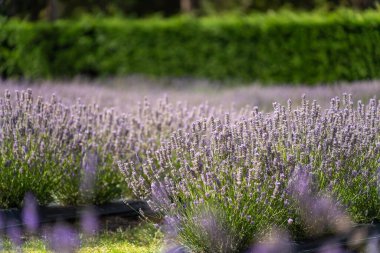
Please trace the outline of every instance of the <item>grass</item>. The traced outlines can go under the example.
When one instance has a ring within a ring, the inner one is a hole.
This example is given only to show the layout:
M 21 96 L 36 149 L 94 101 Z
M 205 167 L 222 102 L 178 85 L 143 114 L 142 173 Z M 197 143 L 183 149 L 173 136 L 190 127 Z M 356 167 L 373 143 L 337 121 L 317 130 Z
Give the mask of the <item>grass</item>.
M 103 252 L 112 253 L 122 253 L 126 252 L 133 253 L 154 253 L 160 251 L 162 242 L 162 233 L 150 224 L 144 224 L 130 229 L 120 229 L 114 232 L 107 231 L 90 238 L 86 238 L 81 234 L 81 238 L 82 244 L 80 248 L 77 252 L 82 253 L 99 253 Z M 22 246 L 22 252 L 39 253 L 52 252 L 43 238 L 39 237 L 28 237 Z M 7 238 L 3 243 L 3 252 L 18 252 Z

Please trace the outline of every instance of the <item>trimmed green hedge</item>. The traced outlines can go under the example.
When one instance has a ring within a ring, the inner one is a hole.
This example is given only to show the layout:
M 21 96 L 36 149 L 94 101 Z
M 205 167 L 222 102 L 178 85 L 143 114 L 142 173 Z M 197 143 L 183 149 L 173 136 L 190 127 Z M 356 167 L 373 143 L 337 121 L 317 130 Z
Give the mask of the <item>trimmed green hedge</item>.
M 29 23 L 13 20 L 1 23 L 0 42 L 0 73 L 2 77 L 47 78 L 67 78 L 79 75 L 92 76 L 107 76 L 137 74 L 152 76 L 186 76 L 219 80 L 258 81 L 268 83 L 314 83 L 371 79 L 380 78 L 380 11 L 371 11 L 360 13 L 345 10 L 334 13 L 295 13 L 286 12 L 238 17 L 234 16 L 201 18 L 183 17 L 164 19 L 157 18 L 141 20 L 105 19 L 85 18 L 79 21 L 64 20 L 53 23 Z

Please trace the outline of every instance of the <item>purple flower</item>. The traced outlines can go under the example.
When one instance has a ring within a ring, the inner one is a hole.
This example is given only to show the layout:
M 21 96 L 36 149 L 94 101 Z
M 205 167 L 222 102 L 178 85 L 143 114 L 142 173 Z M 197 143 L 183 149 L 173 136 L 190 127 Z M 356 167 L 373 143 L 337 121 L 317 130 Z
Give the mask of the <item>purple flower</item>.
M 76 252 L 80 245 L 80 241 L 79 236 L 74 229 L 65 224 L 56 224 L 48 236 L 48 240 L 50 247 L 54 252 L 63 253 L 71 253 Z
M 35 198 L 32 193 L 27 193 L 24 198 L 24 205 L 22 211 L 22 219 L 28 231 L 32 232 L 32 233 L 36 232 L 39 226 L 39 217 L 38 213 L 37 202 Z
M 82 212 L 81 217 L 81 227 L 83 232 L 88 235 L 92 235 L 96 233 L 98 231 L 99 227 L 99 223 L 98 221 L 96 212 L 91 208 L 87 208 Z

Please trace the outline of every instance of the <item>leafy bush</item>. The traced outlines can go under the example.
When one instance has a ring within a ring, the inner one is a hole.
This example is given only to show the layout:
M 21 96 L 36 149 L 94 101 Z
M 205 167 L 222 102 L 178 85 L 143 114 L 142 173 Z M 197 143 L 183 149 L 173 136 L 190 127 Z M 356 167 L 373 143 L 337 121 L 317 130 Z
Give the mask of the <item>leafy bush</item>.
M 358 80 L 379 78 L 379 54 L 380 22 L 378 11 L 357 12 L 342 10 L 334 13 L 300 13 L 282 12 L 240 17 L 234 16 L 201 18 L 181 17 L 166 19 L 155 18 L 142 20 L 104 19 L 85 18 L 79 21 L 58 21 L 54 23 L 28 23 L 13 20 L 2 24 L 0 36 L 0 72 L 3 77 L 54 78 L 72 77 L 78 75 L 101 76 L 127 75 L 136 73 L 155 76 L 187 76 L 222 80 L 257 81 L 269 83 L 307 83 L 334 82 L 340 80 Z
M 301 106 L 293 110 L 291 100 L 286 107 L 274 102 L 274 112 L 264 113 L 255 109 L 232 118 L 227 113 L 224 120 L 217 117 L 211 117 L 200 119 L 192 125 L 191 131 L 178 131 L 165 141 L 157 151 L 153 150 L 147 153 L 147 158 L 139 163 L 131 161 L 119 165 L 135 194 L 148 201 L 152 207 L 166 215 L 166 219 L 176 234 L 176 239 L 194 252 L 243 252 L 248 249 L 251 243 L 260 239 L 272 226 L 289 230 L 297 238 L 340 230 L 350 225 L 349 216 L 356 222 L 369 222 L 380 218 L 379 174 L 380 158 L 380 104 L 373 99 L 366 105 L 359 101 L 355 108 L 351 96 L 344 95 L 342 99 L 337 97 L 332 99 L 330 108 L 324 111 L 315 101 L 311 102 L 303 98 Z

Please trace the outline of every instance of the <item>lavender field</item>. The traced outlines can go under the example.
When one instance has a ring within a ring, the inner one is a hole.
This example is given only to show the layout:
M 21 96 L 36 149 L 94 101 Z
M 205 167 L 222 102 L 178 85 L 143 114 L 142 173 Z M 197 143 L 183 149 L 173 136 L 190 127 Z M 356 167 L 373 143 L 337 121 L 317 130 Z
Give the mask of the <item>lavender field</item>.
M 26 83 L 3 81 L 0 86 L 0 208 L 25 207 L 25 194 L 32 194 L 37 204 L 82 205 L 106 203 L 116 199 L 144 199 L 161 219 L 157 226 L 166 236 L 161 245 L 170 252 L 293 252 L 292 243 L 309 238 L 342 233 L 351 229 L 356 224 L 377 222 L 380 218 L 380 83 L 375 81 L 312 87 L 296 86 L 274 86 L 268 87 L 257 85 L 221 88 L 217 83 L 185 80 L 155 81 L 135 77 L 127 79 L 91 83 L 83 81 L 64 83 Z M 353 252 L 339 247 L 320 249 L 320 252 Z
M 92 82 L 84 80 L 65 82 L 54 82 L 44 81 L 32 83 L 15 81 L 0 81 L 0 92 L 3 94 L 6 89 L 11 91 L 18 90 L 25 90 L 31 86 L 35 95 L 49 98 L 51 94 L 56 93 L 63 102 L 68 104 L 80 98 L 83 103 L 96 103 L 101 107 L 112 107 L 123 112 L 127 112 L 146 97 L 153 103 L 158 99 L 167 96 L 172 104 L 176 104 L 178 101 L 187 102 L 189 106 L 196 106 L 205 102 L 213 106 L 218 106 L 229 107 L 232 105 L 239 109 L 247 105 L 252 106 L 258 106 L 260 110 L 269 111 L 273 109 L 272 102 L 286 103 L 289 98 L 295 103 L 299 104 L 302 95 L 305 93 L 310 100 L 316 99 L 323 108 L 329 107 L 330 99 L 336 96 L 340 96 L 344 93 L 349 93 L 353 94 L 355 99 L 366 101 L 374 96 L 380 96 L 380 81 L 375 81 L 346 83 L 342 82 L 335 85 L 297 86 L 292 85 L 264 86 L 257 84 L 227 86 L 221 83 L 198 80 L 184 79 L 153 80 L 141 77 L 129 77 L 129 78 L 105 80 Z

